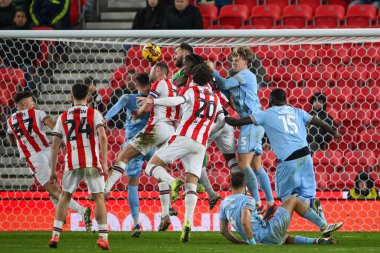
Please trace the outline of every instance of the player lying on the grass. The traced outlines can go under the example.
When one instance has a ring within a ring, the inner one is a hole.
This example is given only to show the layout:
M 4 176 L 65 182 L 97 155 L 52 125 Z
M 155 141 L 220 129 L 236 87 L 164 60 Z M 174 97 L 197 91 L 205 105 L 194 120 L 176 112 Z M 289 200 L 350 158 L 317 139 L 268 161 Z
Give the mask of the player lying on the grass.
M 16 93 L 15 100 L 17 111 L 11 115 L 7 122 L 7 130 L 11 143 L 15 145 L 16 139 L 19 152 L 20 152 L 20 158 L 25 157 L 27 163 L 39 184 L 49 193 L 50 198 L 56 208 L 58 203 L 59 197 L 62 192 L 60 186 L 56 183 L 49 181 L 50 175 L 50 156 L 51 150 L 43 126 L 44 125 L 48 126 L 52 131 L 54 129 L 55 123 L 53 119 L 43 111 L 34 108 L 35 104 L 31 93 L 27 91 Z M 91 209 L 87 207 L 83 207 L 72 199 L 69 203 L 69 208 L 75 211 L 81 215 L 87 231 L 91 231 Z
M 56 248 L 59 240 L 60 233 L 68 211 L 68 206 L 72 196 L 82 179 L 85 181 L 89 191 L 93 196 L 95 203 L 95 217 L 98 223 L 99 237 L 96 245 L 105 250 L 110 250 L 108 239 L 108 234 L 107 213 L 104 198 L 104 174 L 108 175 L 107 160 L 107 137 L 105 133 L 105 128 L 103 124 L 103 118 L 99 111 L 87 106 L 88 92 L 88 86 L 84 84 L 74 84 L 72 88 L 72 98 L 75 104 L 70 109 L 62 113 L 58 119 L 52 133 L 53 137 L 51 156 L 51 171 L 50 182 L 57 182 L 56 166 L 59 147 L 62 141 L 66 144 L 67 150 L 65 161 L 65 169 L 62 181 L 62 191 L 56 211 L 54 222 L 53 234 L 48 246 L 52 248 Z M 101 153 L 102 159 L 101 164 L 99 153 Z
M 129 141 L 129 143 L 122 150 L 112 168 L 105 191 L 106 194 L 111 191 L 112 186 L 121 176 L 127 165 L 132 159 L 141 155 L 146 156 L 149 152 L 149 151 L 165 143 L 175 131 L 174 125 L 179 113 L 176 108 L 158 106 L 146 105 L 140 107 L 136 114 L 137 118 L 145 114 L 150 111 L 150 116 L 148 121 L 143 129 Z M 159 62 L 152 67 L 149 77 L 152 83 L 148 98 L 164 98 L 176 96 L 176 87 L 170 83 L 167 77 L 169 73 L 169 68 L 165 63 Z M 165 182 L 159 183 L 160 198 L 162 205 L 161 221 L 159 227 L 159 231 L 166 231 L 165 224 L 170 218 L 169 216 L 170 212 L 169 205 L 166 205 L 166 202 L 170 202 L 170 187 L 172 187 Z
M 275 89 L 271 91 L 269 101 L 270 108 L 262 112 L 257 112 L 245 118 L 237 119 L 226 117 L 226 123 L 235 126 L 240 126 L 253 124 L 259 126 L 263 126 L 277 158 L 277 165 L 275 178 L 276 190 L 276 195 L 283 201 L 292 196 L 295 196 L 312 208 L 325 221 L 320 202 L 316 197 L 316 184 L 313 166 L 313 162 L 307 142 L 307 133 L 306 124 L 312 124 L 325 130 L 338 139 L 339 134 L 330 126 L 318 118 L 307 113 L 306 111 L 286 105 L 286 94 L 284 90 L 280 89 Z M 328 237 L 329 235 L 323 235 Z
M 172 200 L 176 200 L 179 195 L 179 190 L 183 183 L 182 179 L 174 179 L 167 171 L 167 165 L 178 159 L 181 161 L 185 169 L 186 175 L 185 192 L 186 190 L 185 203 L 185 214 L 183 230 L 180 238 L 181 242 L 188 242 L 193 220 L 193 216 L 198 197 L 196 192 L 197 184 L 201 174 L 203 162 L 210 130 L 215 121 L 221 128 L 224 123 L 224 115 L 218 97 L 213 94 L 211 89 L 207 85 L 211 79 L 211 74 L 207 64 L 200 64 L 193 68 L 193 77 L 194 85 L 182 91 L 180 96 L 171 98 L 157 99 L 147 98 L 149 99 L 139 98 L 139 101 L 154 105 L 173 106 L 181 105 L 182 117 L 176 132 L 170 139 L 167 144 L 158 150 L 149 162 L 146 168 L 146 173 L 161 182 L 165 182 L 169 185 L 172 185 Z M 170 219 L 166 225 L 170 226 Z
M 245 173 L 248 187 L 250 194 L 255 198 L 260 214 L 264 212 L 265 207 L 261 202 L 259 194 L 257 180 L 265 193 L 267 208 L 264 216 L 267 220 L 272 215 L 276 208 L 276 204 L 273 197 L 270 181 L 267 173 L 263 168 L 261 159 L 262 151 L 262 139 L 264 135 L 264 129 L 259 126 L 249 126 L 242 126 L 240 130 L 238 145 L 238 166 L 240 170 Z M 236 74 L 232 77 L 225 79 L 216 71 L 214 63 L 208 62 L 210 68 L 213 72 L 216 81 L 217 87 L 230 92 L 233 102 L 240 117 L 247 117 L 253 113 L 261 111 L 261 104 L 257 93 L 258 88 L 256 76 L 247 68 L 253 59 L 253 53 L 250 47 L 240 47 L 232 48 L 233 70 Z
M 254 198 L 250 196 L 245 195 L 245 190 L 246 186 L 244 173 L 239 172 L 231 175 L 231 180 L 232 194 L 222 201 L 220 209 L 220 231 L 225 238 L 233 243 L 240 244 L 331 244 L 335 244 L 335 239 L 330 237 L 328 238 L 311 238 L 299 236 L 294 236 L 287 234 L 287 230 L 290 224 L 293 212 L 295 212 L 300 216 L 306 218 L 319 227 L 323 227 L 324 233 L 329 233 L 341 228 L 341 223 L 331 224 L 326 224 L 311 208 L 295 197 L 290 197 L 279 206 L 271 219 L 267 221 L 263 219 L 257 212 Z M 241 240 L 235 237 L 227 227 L 230 223 L 243 240 Z

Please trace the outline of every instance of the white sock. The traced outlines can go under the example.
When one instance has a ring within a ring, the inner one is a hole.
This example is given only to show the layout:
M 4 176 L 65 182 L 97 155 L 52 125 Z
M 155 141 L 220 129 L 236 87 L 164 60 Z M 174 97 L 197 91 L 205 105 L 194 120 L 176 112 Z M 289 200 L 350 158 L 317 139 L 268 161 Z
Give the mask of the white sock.
M 77 202 L 72 199 L 71 199 L 69 203 L 68 208 L 76 212 L 82 216 L 84 215 L 85 209 L 84 207 L 83 207 Z
M 238 160 L 237 162 L 236 158 L 233 158 L 228 161 L 228 165 L 230 169 L 231 173 L 235 173 L 240 172 L 240 169 L 238 167 Z
M 207 193 L 209 197 L 210 198 L 216 194 L 212 187 L 212 186 L 207 175 L 206 168 L 204 167 L 202 167 L 202 171 L 200 179 L 200 183 L 204 186 Z
M 152 176 L 158 180 L 161 181 L 168 183 L 170 185 L 176 180 L 168 173 L 166 169 L 160 166 L 157 166 L 152 164 L 148 164 L 146 169 L 149 176 Z
M 117 161 L 112 167 L 112 171 L 105 184 L 105 191 L 106 193 L 110 192 L 114 184 L 120 179 L 123 174 L 126 167 L 126 164 L 120 161 Z
M 55 235 L 59 235 L 57 236 L 59 237 L 62 230 L 63 224 L 63 222 L 62 221 L 54 220 L 53 235 L 52 233 L 53 238 Z
M 138 217 L 133 217 L 132 216 L 134 225 L 135 227 L 138 223 L 139 225 L 139 217 L 137 216 Z
M 184 221 L 186 222 L 188 219 L 190 222 L 190 224 L 193 224 L 193 217 L 195 208 L 197 203 L 198 197 L 196 190 L 197 186 L 196 184 L 188 183 L 186 183 L 185 186 L 186 195 L 185 198 L 185 217 Z
M 161 217 L 166 217 L 164 216 L 169 215 L 170 197 L 170 186 L 165 182 L 160 182 L 158 185 L 159 189 L 160 199 L 162 211 Z
M 108 239 L 108 225 L 106 224 L 99 224 L 98 227 L 99 237 L 101 237 L 106 240 Z

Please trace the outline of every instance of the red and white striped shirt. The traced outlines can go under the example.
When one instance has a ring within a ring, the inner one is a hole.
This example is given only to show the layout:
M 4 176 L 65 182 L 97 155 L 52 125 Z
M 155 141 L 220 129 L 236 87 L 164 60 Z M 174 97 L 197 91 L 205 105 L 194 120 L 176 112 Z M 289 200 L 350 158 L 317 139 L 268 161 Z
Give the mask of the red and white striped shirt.
M 182 115 L 180 123 L 175 133 L 169 142 L 173 141 L 176 135 L 185 136 L 190 138 L 197 142 L 201 143 L 202 145 L 206 146 L 210 131 L 218 111 L 222 110 L 219 99 L 212 91 L 208 86 L 191 86 L 182 91 L 180 95 L 184 97 L 185 101 L 181 106 Z
M 12 114 L 7 121 L 7 132 L 14 135 L 17 140 L 17 145 L 20 153 L 20 157 L 28 158 L 33 155 L 49 147 L 48 140 L 45 133 L 43 129 L 44 122 L 49 116 L 43 111 L 37 110 L 33 108 L 31 109 L 18 111 Z
M 158 122 L 167 121 L 174 121 L 179 119 L 179 107 L 169 107 L 154 105 L 151 110 L 150 118 L 149 119 L 147 125 L 152 125 Z M 173 97 L 178 95 L 177 88 L 167 79 L 162 79 L 155 82 L 151 87 L 149 95 L 156 99 L 159 98 Z
M 67 151 L 65 159 L 66 169 L 70 170 L 82 168 L 101 168 L 99 156 L 99 140 L 97 132 L 97 128 L 104 125 L 102 116 L 99 111 L 89 107 L 81 105 L 76 105 L 66 111 L 60 116 L 52 133 L 54 135 L 63 138 L 64 141 L 67 147 Z

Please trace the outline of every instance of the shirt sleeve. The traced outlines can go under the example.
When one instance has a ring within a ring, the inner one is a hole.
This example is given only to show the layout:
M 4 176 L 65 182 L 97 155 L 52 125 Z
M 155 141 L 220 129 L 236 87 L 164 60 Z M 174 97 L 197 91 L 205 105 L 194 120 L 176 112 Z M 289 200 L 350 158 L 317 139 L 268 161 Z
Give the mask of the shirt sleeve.
M 243 208 L 247 208 L 248 209 L 252 212 L 256 209 L 256 204 L 254 198 L 250 196 L 247 196 L 247 199 L 244 205 L 243 204 Z
M 96 129 L 101 126 L 103 126 L 104 128 L 105 124 L 104 120 L 101 114 L 98 110 L 95 110 L 94 117 L 94 124 Z
M 45 124 L 46 118 L 47 120 L 50 116 L 47 114 L 45 113 L 47 112 L 41 111 L 39 109 L 38 113 L 40 122 L 43 124 Z
M 224 90 L 227 90 L 236 87 L 240 86 L 243 83 L 241 78 L 236 76 L 238 75 L 238 74 L 231 78 L 226 79 L 226 78 L 221 77 L 217 71 L 215 70 L 214 69 L 213 73 L 218 87 Z
M 128 104 L 129 100 L 130 99 L 128 95 L 123 95 L 118 101 L 115 105 L 114 104 L 110 110 L 109 110 L 105 116 L 105 119 L 107 122 L 113 117 L 120 111 Z
M 58 119 L 52 132 L 52 135 L 55 136 L 62 138 L 63 138 L 64 134 L 64 132 L 62 124 L 61 115 Z
M 164 89 L 164 87 L 163 82 L 159 81 L 160 82 L 155 82 L 152 86 L 150 90 L 150 91 L 149 95 L 156 99 L 157 98 L 161 95 Z
M 226 214 L 225 215 L 225 210 L 224 205 L 221 205 L 219 215 L 219 219 L 228 220 Z
M 264 123 L 265 116 L 265 112 L 258 112 L 251 115 L 251 119 L 252 119 L 254 125 L 263 125 Z
M 304 124 L 305 125 L 309 124 L 311 120 L 314 117 L 307 112 L 303 110 L 297 109 L 298 112 Z

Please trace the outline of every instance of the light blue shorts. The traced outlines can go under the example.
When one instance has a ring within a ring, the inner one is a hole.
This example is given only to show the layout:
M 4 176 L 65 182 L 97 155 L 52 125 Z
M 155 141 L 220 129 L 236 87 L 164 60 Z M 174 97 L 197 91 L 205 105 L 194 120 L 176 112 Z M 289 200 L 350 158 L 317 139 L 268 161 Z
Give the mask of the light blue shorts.
M 308 155 L 294 160 L 288 161 L 281 161 L 277 166 L 275 177 L 275 189 L 277 197 L 283 201 L 285 200 L 295 193 L 301 195 L 306 198 L 315 198 L 316 192 L 316 183 L 314 174 L 312 157 Z
M 290 224 L 291 220 L 290 214 L 287 212 L 285 208 L 281 207 L 279 207 L 276 211 L 272 219 L 268 222 L 266 227 L 265 228 L 266 235 L 260 242 L 260 243 L 267 244 L 283 244 L 286 238 L 287 232 L 287 230 Z
M 136 178 L 140 177 L 142 169 L 142 164 L 143 166 L 144 161 L 149 161 L 150 159 L 153 155 L 155 151 L 155 149 L 151 149 L 144 157 L 144 155 L 140 155 L 130 160 L 125 168 L 126 174 L 129 178 Z M 124 147 L 126 147 L 129 141 L 128 140 L 122 145 L 122 149 L 124 149 Z
M 259 126 L 251 125 L 245 125 L 241 127 L 240 132 L 238 143 L 238 154 L 248 154 L 252 152 L 253 152 L 257 155 L 262 155 L 262 139 L 264 135 L 265 132 L 263 127 Z

